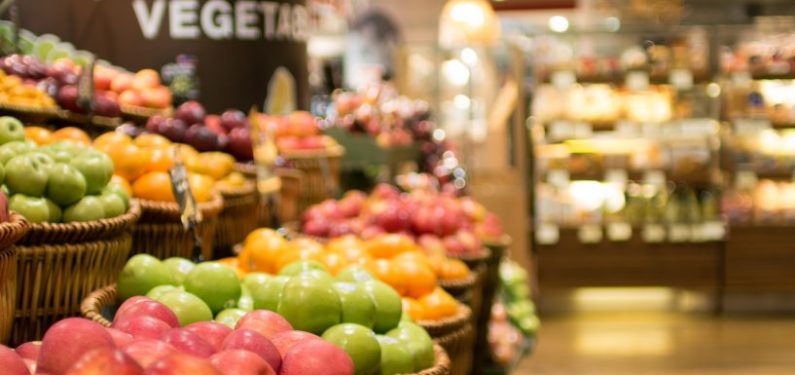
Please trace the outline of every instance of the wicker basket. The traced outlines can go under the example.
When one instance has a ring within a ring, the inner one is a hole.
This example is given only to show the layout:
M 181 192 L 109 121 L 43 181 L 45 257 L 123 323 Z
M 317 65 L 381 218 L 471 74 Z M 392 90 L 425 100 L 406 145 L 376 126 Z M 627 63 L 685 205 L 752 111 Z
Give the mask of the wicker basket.
M 473 359 L 473 346 L 474 342 L 472 322 L 472 312 L 470 308 L 461 304 L 458 312 L 455 316 L 437 321 L 417 321 L 419 325 L 426 329 L 435 342 L 443 347 L 451 360 L 450 374 L 457 375 L 462 375 L 469 374 L 472 367 Z
M 171 202 L 159 202 L 143 200 L 139 200 L 142 208 L 141 220 L 133 228 L 133 246 L 131 255 L 141 253 L 150 254 L 161 259 L 178 256 L 190 259 L 193 257 L 193 249 L 194 239 L 191 233 L 185 229 L 181 221 L 178 204 Z M 211 201 L 199 204 L 204 220 L 196 227 L 202 241 L 202 256 L 206 259 L 213 259 L 215 235 L 219 215 L 223 208 L 224 202 L 220 194 L 215 194 Z
M 475 356 L 473 364 L 474 368 L 479 368 L 484 365 L 488 357 L 488 324 L 491 318 L 492 305 L 499 285 L 499 266 L 503 257 L 511 243 L 511 238 L 507 235 L 500 239 L 493 241 L 484 240 L 484 244 L 490 251 L 490 255 L 484 265 L 484 271 L 482 277 L 481 306 L 475 312 L 475 325 L 476 329 L 475 340 Z
M 114 282 L 128 257 L 132 243 L 129 231 L 140 216 L 140 206 L 133 200 L 129 212 L 116 218 L 106 219 L 84 223 L 46 224 L 30 224 L 30 230 L 17 245 L 17 302 L 10 343 L 16 345 L 27 341 L 39 339 L 50 325 L 60 319 L 78 314 L 81 298 L 101 286 Z
M 281 155 L 287 162 L 289 167 L 299 170 L 304 173 L 301 180 L 300 195 L 298 205 L 298 212 L 302 212 L 308 207 L 329 198 L 335 198 L 338 193 L 340 182 L 340 169 L 341 159 L 344 154 L 344 149 L 339 146 L 323 150 L 282 151 Z
M 475 270 L 471 270 L 469 274 L 465 279 L 459 280 L 440 280 L 439 283 L 443 289 L 459 301 L 472 307 L 471 304 L 477 283 L 479 279 L 479 272 Z
M 117 295 L 116 284 L 112 284 L 96 290 L 91 293 L 83 300 L 80 308 L 82 316 L 99 324 L 106 327 L 110 327 L 113 315 L 117 306 Z M 416 374 L 419 375 L 446 375 L 451 374 L 450 370 L 451 366 L 450 359 L 442 344 L 435 344 L 434 349 L 435 359 L 434 366 Z
M 259 203 L 260 199 L 254 182 L 247 181 L 244 186 L 232 189 L 222 189 L 221 194 L 223 198 L 223 208 L 217 219 L 218 223 L 215 233 L 215 238 L 216 256 L 221 257 L 230 253 L 232 247 L 236 244 L 242 242 L 249 233 L 258 227 L 258 211 L 261 207 Z
M 15 310 L 17 291 L 17 281 L 16 277 L 17 269 L 17 260 L 16 249 L 13 245 L 23 236 L 27 233 L 29 226 L 22 216 L 17 214 L 12 213 L 9 221 L 0 225 L 0 344 L 7 342 L 11 331 Z

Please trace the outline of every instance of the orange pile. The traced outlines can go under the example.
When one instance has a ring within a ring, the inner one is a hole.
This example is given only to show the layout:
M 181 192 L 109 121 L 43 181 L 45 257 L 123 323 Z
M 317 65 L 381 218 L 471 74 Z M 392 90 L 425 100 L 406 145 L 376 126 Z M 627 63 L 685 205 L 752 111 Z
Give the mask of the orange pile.
M 261 227 L 248 235 L 237 258 L 222 260 L 226 264 L 236 268 L 241 275 L 250 272 L 278 273 L 284 266 L 298 260 L 312 260 L 322 263 L 333 276 L 349 266 L 359 266 L 394 288 L 404 298 L 404 309 L 414 320 L 436 320 L 454 315 L 458 308 L 458 302 L 438 285 L 439 280 L 459 280 L 466 279 L 470 272 L 467 266 L 459 260 L 448 258 L 442 253 L 427 253 L 409 237 L 397 234 L 386 234 L 364 241 L 352 235 L 345 236 L 333 239 L 325 245 L 308 238 L 300 238 L 290 241 L 274 230 Z

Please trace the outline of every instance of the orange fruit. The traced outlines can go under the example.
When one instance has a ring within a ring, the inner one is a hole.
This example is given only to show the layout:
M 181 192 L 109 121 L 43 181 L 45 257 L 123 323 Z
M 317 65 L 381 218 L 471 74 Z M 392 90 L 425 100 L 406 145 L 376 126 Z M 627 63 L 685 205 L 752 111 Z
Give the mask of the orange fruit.
M 469 275 L 470 271 L 467 265 L 463 261 L 456 259 L 447 259 L 442 262 L 441 272 L 437 274 L 441 279 L 446 280 L 459 280 L 466 279 Z
M 141 148 L 131 143 L 124 145 L 120 145 L 111 149 L 106 151 L 113 161 L 114 165 L 114 173 L 121 176 L 129 181 L 133 181 L 146 173 L 151 161 L 151 155 L 149 150 Z
M 245 272 L 254 271 L 256 270 L 251 262 L 250 253 L 249 249 L 245 247 L 238 253 L 238 259 L 237 263 L 239 268 Z
M 399 262 L 407 262 L 419 264 L 423 265 L 428 268 L 433 269 L 431 261 L 429 257 L 423 253 L 418 251 L 408 252 L 402 253 L 392 258 L 392 261 Z
M 368 251 L 374 258 L 391 258 L 404 252 L 414 251 L 418 249 L 416 245 L 412 239 L 404 235 L 398 234 L 384 234 L 369 240 L 366 245 Z
M 200 174 L 196 174 L 190 173 L 188 176 L 188 181 L 193 195 L 197 202 L 206 202 L 211 201 L 214 190 L 214 180 L 210 177 Z
M 365 264 L 364 265 L 365 269 L 378 279 L 390 285 L 401 295 L 405 295 L 406 289 L 404 282 L 400 274 L 396 272 L 389 260 L 383 259 L 376 259 Z
M 356 235 L 349 234 L 344 236 L 332 239 L 327 243 L 326 248 L 331 251 L 339 251 L 343 252 L 349 248 L 353 248 L 364 249 L 364 242 L 359 239 Z
M 35 126 L 29 126 L 24 129 L 25 134 L 25 138 L 34 142 L 40 146 L 49 144 L 53 142 L 52 137 L 52 132 L 46 128 Z
M 245 242 L 244 248 L 241 254 L 245 254 L 244 258 L 241 262 L 248 260 L 251 270 L 270 273 L 275 273 L 275 263 L 278 256 L 282 253 L 288 251 L 290 247 L 286 240 L 280 236 L 264 236 L 262 237 L 257 237 Z
M 171 141 L 163 136 L 158 134 L 148 133 L 144 133 L 135 138 L 134 144 L 140 147 L 148 148 L 169 146 L 173 143 Z
M 414 299 L 409 297 L 402 297 L 402 306 L 403 312 L 416 321 L 424 320 L 425 318 L 424 306 Z
M 173 167 L 175 163 L 174 158 L 174 149 L 171 147 L 156 147 L 150 149 L 150 160 L 146 171 L 158 171 L 167 172 Z
M 290 249 L 282 253 L 277 257 L 274 269 L 274 273 L 278 273 L 282 268 L 296 261 L 303 260 L 314 260 L 322 263 L 323 252 L 310 248 L 302 248 L 302 249 L 291 247 Z
M 52 133 L 51 138 L 54 142 L 63 140 L 70 141 L 76 144 L 81 145 L 87 146 L 91 144 L 91 140 L 87 133 L 80 129 L 75 127 L 65 127 L 60 129 L 59 129 Z
M 258 228 L 249 233 L 246 237 L 244 241 L 246 244 L 258 238 L 262 238 L 275 237 L 283 238 L 281 234 L 279 234 L 276 230 L 269 228 Z
M 320 257 L 320 262 L 324 264 L 331 275 L 335 276 L 343 269 L 348 266 L 348 262 L 343 256 L 338 253 L 334 252 L 324 252 Z
M 108 183 L 111 185 L 117 186 L 121 188 L 125 191 L 126 191 L 129 196 L 133 196 L 133 192 L 131 186 L 127 180 L 118 175 L 113 175 L 110 182 Z
M 197 157 L 199 153 L 196 149 L 189 145 L 185 144 L 177 144 L 177 158 L 187 166 L 188 160 Z
M 317 241 L 309 238 L 304 237 L 300 237 L 290 242 L 292 246 L 299 250 L 309 250 L 313 252 L 322 253 L 325 249 L 323 245 Z
M 409 260 L 402 260 L 398 259 L 390 262 L 393 271 L 402 281 L 405 288 L 405 295 L 416 298 L 422 297 L 434 291 L 437 286 L 437 277 L 429 265 Z
M 451 296 L 441 288 L 439 286 L 430 293 L 417 300 L 423 307 L 424 320 L 437 320 L 449 317 L 455 315 L 458 310 L 458 302 Z
M 122 145 L 132 144 L 132 138 L 125 133 L 119 132 L 113 131 L 115 132 L 107 132 L 101 135 L 94 140 L 93 145 L 96 148 L 104 151 L 106 149 Z
M 169 175 L 164 172 L 151 172 L 142 176 L 135 181 L 132 186 L 134 196 L 138 198 L 156 201 L 175 202 Z

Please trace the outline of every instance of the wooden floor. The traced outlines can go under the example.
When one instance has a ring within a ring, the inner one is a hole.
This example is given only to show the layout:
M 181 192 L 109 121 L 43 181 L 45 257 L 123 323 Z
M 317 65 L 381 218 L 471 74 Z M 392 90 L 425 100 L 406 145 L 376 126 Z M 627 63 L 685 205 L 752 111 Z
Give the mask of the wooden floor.
M 668 313 L 584 313 L 576 315 L 543 317 L 538 344 L 533 355 L 523 360 L 514 374 L 560 374 L 659 375 L 677 374 L 696 375 L 706 374 L 752 375 L 795 374 L 795 316 L 742 316 L 716 317 L 712 315 L 700 315 Z

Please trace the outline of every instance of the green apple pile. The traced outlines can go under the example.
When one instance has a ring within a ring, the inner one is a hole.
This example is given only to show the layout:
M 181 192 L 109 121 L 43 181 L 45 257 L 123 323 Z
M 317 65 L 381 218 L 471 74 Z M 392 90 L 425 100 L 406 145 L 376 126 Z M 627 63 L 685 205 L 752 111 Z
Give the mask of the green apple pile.
M 303 260 L 289 264 L 277 275 L 253 272 L 239 280 L 236 271 L 224 264 L 213 262 L 194 263 L 182 258 L 171 258 L 161 261 L 149 255 L 140 254 L 130 258 L 118 278 L 118 294 L 121 300 L 144 295 L 169 307 L 182 325 L 213 319 L 234 328 L 250 310 L 267 310 L 278 313 L 296 330 L 315 334 L 343 349 L 353 361 L 357 374 L 388 374 L 415 373 L 434 365 L 433 343 L 426 331 L 403 317 L 401 297 L 392 287 L 375 279 L 360 266 L 352 266 L 340 272 L 336 278 L 332 277 L 321 263 Z
M 24 127 L 20 121 L 12 117 L 0 117 L 0 180 L 2 187 L 9 195 L 9 209 L 18 212 L 30 222 L 38 223 L 43 222 L 77 222 L 90 221 L 119 216 L 127 211 L 129 203 L 129 196 L 122 188 L 109 184 L 113 173 L 113 165 L 111 159 L 103 153 L 94 149 L 81 147 L 67 141 L 63 141 L 41 147 L 30 141 L 25 140 Z

